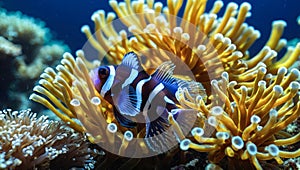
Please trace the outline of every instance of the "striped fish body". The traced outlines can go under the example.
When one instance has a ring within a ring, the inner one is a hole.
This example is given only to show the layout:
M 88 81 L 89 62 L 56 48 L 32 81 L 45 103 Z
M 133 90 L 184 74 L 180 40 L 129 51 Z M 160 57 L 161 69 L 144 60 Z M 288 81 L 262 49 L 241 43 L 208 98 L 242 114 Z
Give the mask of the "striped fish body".
M 146 124 L 146 137 L 145 135 L 146 142 L 151 149 L 156 150 L 161 148 L 163 146 L 155 147 L 154 145 L 159 146 L 155 143 L 165 143 L 165 141 L 155 141 L 153 137 L 157 135 L 161 134 L 169 128 L 168 117 L 169 112 L 178 109 L 177 105 L 179 104 L 175 96 L 175 94 L 179 87 L 183 84 L 182 81 L 176 79 L 172 76 L 175 65 L 171 62 L 166 62 L 161 65 L 157 69 L 152 75 L 148 75 L 144 70 L 136 54 L 132 52 L 125 55 L 121 64 L 117 66 L 101 66 L 90 73 L 95 87 L 102 97 L 114 106 L 114 115 L 117 121 L 123 126 L 128 128 L 132 128 L 136 126 L 137 122 Z M 165 139 L 156 139 L 159 140 L 167 140 Z M 176 114 L 173 116 L 176 118 Z

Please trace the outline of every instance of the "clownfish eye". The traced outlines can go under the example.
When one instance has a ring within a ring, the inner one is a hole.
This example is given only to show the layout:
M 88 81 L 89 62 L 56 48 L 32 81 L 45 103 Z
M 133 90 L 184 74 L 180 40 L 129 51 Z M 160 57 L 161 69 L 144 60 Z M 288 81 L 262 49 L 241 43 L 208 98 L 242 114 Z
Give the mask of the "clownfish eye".
M 102 78 L 107 78 L 109 74 L 109 71 L 107 67 L 100 67 L 98 70 L 98 72 L 99 78 L 104 79 Z

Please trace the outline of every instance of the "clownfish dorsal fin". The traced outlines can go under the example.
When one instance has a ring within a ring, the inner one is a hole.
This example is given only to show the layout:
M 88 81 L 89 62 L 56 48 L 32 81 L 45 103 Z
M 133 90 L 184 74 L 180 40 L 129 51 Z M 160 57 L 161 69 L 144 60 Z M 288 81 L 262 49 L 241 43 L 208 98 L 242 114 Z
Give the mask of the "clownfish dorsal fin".
M 133 69 L 140 71 L 143 69 L 136 53 L 132 52 L 127 53 L 125 54 L 123 59 L 121 65 L 126 66 Z
M 173 76 L 173 72 L 175 68 L 175 67 L 174 63 L 170 61 L 166 61 L 161 64 L 151 76 L 155 79 L 165 84 L 171 85 L 176 83 L 176 79 Z

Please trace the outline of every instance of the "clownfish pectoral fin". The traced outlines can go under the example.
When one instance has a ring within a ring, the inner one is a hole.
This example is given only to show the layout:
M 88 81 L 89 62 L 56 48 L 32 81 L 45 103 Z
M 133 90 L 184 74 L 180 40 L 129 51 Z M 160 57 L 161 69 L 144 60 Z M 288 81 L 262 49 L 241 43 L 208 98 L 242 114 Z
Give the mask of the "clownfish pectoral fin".
M 172 129 L 170 129 L 170 126 L 169 121 L 162 117 L 158 117 L 157 119 L 151 122 L 148 119 L 150 118 L 146 118 L 146 131 L 146 135 L 144 139 L 147 145 L 152 151 L 157 152 L 165 152 L 171 148 L 172 146 L 173 148 L 174 143 L 177 143 L 176 137 L 174 134 Z
M 173 76 L 173 72 L 175 68 L 175 67 L 174 63 L 170 61 L 166 61 L 161 64 L 151 76 L 155 79 L 164 84 L 165 85 L 171 85 L 176 83 L 176 79 Z
M 127 87 L 123 87 L 121 91 L 119 93 L 117 97 L 117 103 L 116 107 L 118 110 L 122 115 L 135 116 L 140 113 L 140 106 L 142 102 L 142 99 L 138 98 L 135 89 L 131 86 L 125 86 Z
M 142 67 L 139 59 L 137 55 L 138 54 L 136 54 L 133 52 L 128 52 L 130 53 L 126 53 L 122 61 L 121 65 L 126 66 L 133 69 L 138 71 L 142 71 L 143 69 L 143 67 Z
M 133 128 L 138 125 L 136 124 L 138 123 L 131 121 L 133 120 L 130 120 L 125 117 L 118 112 L 116 108 L 114 108 L 114 115 L 117 121 L 119 122 L 121 126 L 128 128 Z

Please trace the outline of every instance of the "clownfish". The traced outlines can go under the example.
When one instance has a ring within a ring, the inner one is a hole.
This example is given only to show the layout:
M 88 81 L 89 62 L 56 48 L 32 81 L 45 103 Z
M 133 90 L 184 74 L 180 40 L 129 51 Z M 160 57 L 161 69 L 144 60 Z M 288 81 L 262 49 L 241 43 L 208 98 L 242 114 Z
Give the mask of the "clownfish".
M 179 88 L 190 87 L 191 91 L 195 91 L 203 96 L 205 95 L 205 90 L 200 83 L 192 81 L 181 80 L 173 76 L 173 71 L 176 67 L 170 60 L 163 63 L 150 75 L 145 71 L 137 55 L 133 52 L 128 52 L 124 57 L 120 65 L 115 65 L 101 66 L 91 71 L 90 75 L 95 88 L 104 99 L 113 105 L 114 112 L 114 116 L 121 126 L 128 128 L 133 128 L 137 126 L 137 123 L 145 123 L 146 127 L 145 141 L 149 148 L 155 151 L 163 149 L 165 144 L 172 140 L 168 139 L 171 135 L 166 135 L 163 137 L 154 137 L 166 131 L 170 126 L 168 119 L 168 115 L 172 112 L 175 119 L 180 114 L 179 103 L 176 97 L 176 93 Z

